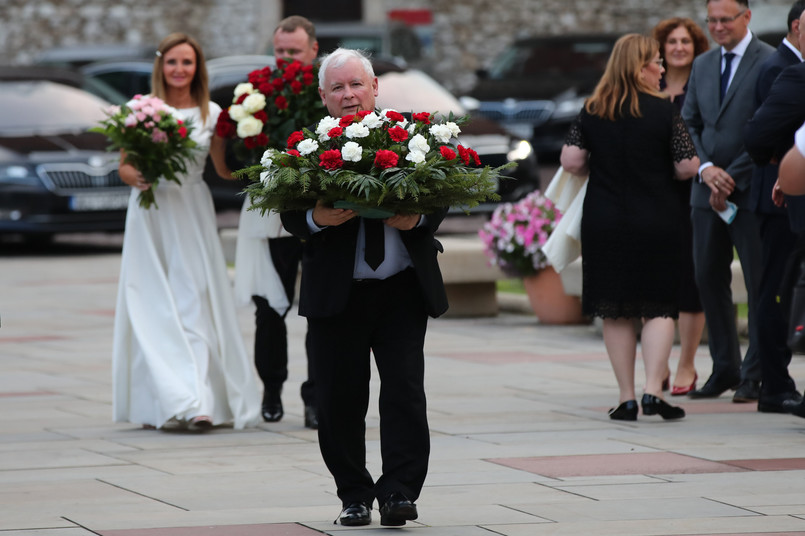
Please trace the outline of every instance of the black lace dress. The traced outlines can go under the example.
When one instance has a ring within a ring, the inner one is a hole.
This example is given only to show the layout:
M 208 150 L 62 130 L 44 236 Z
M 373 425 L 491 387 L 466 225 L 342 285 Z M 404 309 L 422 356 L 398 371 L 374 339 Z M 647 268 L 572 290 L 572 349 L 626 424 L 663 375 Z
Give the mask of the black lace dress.
M 692 141 L 677 108 L 668 100 L 641 93 L 639 102 L 642 117 L 625 116 L 614 121 L 606 120 L 582 111 L 570 129 L 565 143 L 589 150 L 589 183 L 584 201 L 581 231 L 583 279 L 582 305 L 585 315 L 609 318 L 678 317 L 681 230 L 679 223 L 678 193 L 675 184 L 673 163 L 696 156 Z M 628 100 L 623 109 L 629 110 Z

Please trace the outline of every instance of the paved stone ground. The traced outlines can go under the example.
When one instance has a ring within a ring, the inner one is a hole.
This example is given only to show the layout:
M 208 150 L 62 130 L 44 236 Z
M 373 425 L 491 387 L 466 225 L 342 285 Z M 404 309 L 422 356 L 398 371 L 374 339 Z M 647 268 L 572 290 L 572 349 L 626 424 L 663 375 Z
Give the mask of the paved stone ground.
M 432 451 L 430 473 L 419 502 L 420 518 L 402 530 L 430 536 L 805 534 L 805 420 L 793 416 L 760 414 L 752 404 L 733 404 L 727 396 L 714 400 L 680 400 L 689 417 L 679 422 L 663 422 L 657 417 L 643 417 L 631 424 L 611 422 L 605 412 L 617 401 L 617 389 L 598 330 L 593 326 L 552 327 L 538 324 L 532 315 L 504 313 L 494 318 L 432 320 L 426 348 Z M 286 416 L 282 422 L 244 431 L 219 428 L 206 435 L 158 432 L 111 422 L 110 353 L 119 256 L 115 248 L 78 249 L 68 254 L 0 254 L 0 536 L 286 536 L 379 534 L 377 518 L 371 526 L 348 530 L 332 523 L 340 508 L 331 479 L 320 458 L 315 432 L 304 429 L 298 389 L 304 372 L 303 318 L 290 317 L 291 369 L 284 396 Z M 369 466 L 374 475 L 379 471 L 377 409 L 374 401 L 368 416 Z M 252 312 L 242 309 L 238 318 L 248 347 L 252 339 Z M 700 377 L 707 377 L 711 363 L 703 346 L 697 364 Z M 791 366 L 795 379 L 805 380 L 805 360 L 797 356 Z

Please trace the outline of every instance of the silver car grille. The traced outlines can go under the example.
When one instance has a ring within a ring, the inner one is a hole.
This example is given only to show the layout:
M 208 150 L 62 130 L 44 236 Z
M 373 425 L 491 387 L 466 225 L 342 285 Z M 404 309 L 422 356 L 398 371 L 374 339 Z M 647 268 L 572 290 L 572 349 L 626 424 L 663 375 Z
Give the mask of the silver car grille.
M 520 101 L 507 100 L 502 102 L 488 101 L 482 101 L 477 111 L 483 116 L 497 122 L 502 123 L 512 122 L 515 123 L 529 123 L 537 126 L 546 122 L 551 116 L 555 108 L 555 104 L 550 100 Z
M 128 188 L 122 181 L 118 173 L 118 164 L 114 163 L 98 167 L 82 163 L 43 164 L 37 167 L 38 174 L 48 189 L 57 195 L 69 195 L 82 192 L 95 191 L 107 191 L 111 189 Z

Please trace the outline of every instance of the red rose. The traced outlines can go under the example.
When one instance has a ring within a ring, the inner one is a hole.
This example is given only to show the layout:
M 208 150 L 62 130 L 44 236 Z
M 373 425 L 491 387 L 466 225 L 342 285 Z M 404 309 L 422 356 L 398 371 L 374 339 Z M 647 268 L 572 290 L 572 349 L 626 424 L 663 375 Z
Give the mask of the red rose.
M 236 104 L 242 104 L 244 101 L 249 95 L 249 93 L 242 93 L 237 99 L 235 103 Z
M 405 121 L 405 117 L 401 114 L 398 112 L 391 110 L 387 110 L 389 111 L 386 111 L 385 115 L 388 119 L 392 121 L 401 122 Z
M 320 167 L 323 167 L 329 170 L 334 170 L 343 167 L 344 162 L 341 158 L 341 154 L 339 150 L 328 150 L 323 152 L 320 156 Z
M 282 110 L 287 109 L 288 105 L 287 99 L 284 96 L 280 95 L 275 100 L 275 105 L 278 109 Z
M 178 133 L 181 138 L 186 138 L 187 134 L 187 128 L 184 126 L 180 126 L 178 130 Z
M 447 160 L 452 160 L 456 158 L 456 152 L 454 151 L 449 147 L 445 146 L 441 146 L 440 148 L 440 152 L 443 158 Z
M 394 126 L 387 131 L 392 140 L 396 142 L 401 142 L 406 140 L 409 136 L 408 131 L 398 126 Z
M 336 138 L 342 135 L 343 133 L 343 128 L 339 126 L 340 127 L 335 127 L 330 130 L 327 134 L 331 139 Z
M 341 117 L 339 123 L 340 127 L 346 127 L 350 125 L 353 121 L 355 116 L 353 115 L 347 115 Z
M 293 80 L 290 84 L 291 89 L 294 94 L 298 94 L 302 92 L 303 86 L 301 82 L 297 80 Z
M 302 79 L 302 83 L 306 86 L 313 84 L 314 80 L 314 75 L 310 72 L 305 72 L 303 75 Z
M 393 167 L 397 165 L 399 159 L 399 155 L 393 151 L 387 150 L 377 150 L 374 162 L 374 166 L 379 169 L 387 169 Z
M 252 136 L 244 139 L 244 146 L 248 149 L 253 149 L 257 147 L 257 142 L 256 137 Z
M 227 138 L 234 137 L 236 133 L 236 127 L 229 117 L 228 110 L 222 110 L 218 118 L 216 125 L 216 134 L 222 138 Z
M 304 139 L 304 133 L 301 131 L 295 131 L 288 137 L 287 142 L 287 147 L 291 148 Z
M 259 120 L 265 124 L 268 120 L 268 116 L 265 110 L 261 110 L 252 115 L 254 116 L 253 117 Z
M 288 63 L 286 60 L 279 58 L 277 59 L 276 60 L 276 64 L 278 69 L 282 69 Z
M 313 71 L 313 65 L 307 65 L 302 67 L 302 72 L 306 74 L 314 72 Z
M 423 113 L 413 113 L 412 118 L 416 121 L 421 122 L 425 124 L 430 124 L 430 114 L 426 112 L 421 112 Z
M 277 78 L 273 80 L 270 82 L 276 91 L 281 91 L 284 87 L 284 82 L 281 78 Z
M 269 142 L 269 137 L 264 133 L 262 132 L 256 136 L 256 142 L 258 146 L 263 147 L 267 146 Z
M 300 157 L 300 152 L 294 149 L 289 149 L 285 152 L 290 155 L 296 157 Z
M 271 96 L 274 92 L 274 89 L 270 82 L 266 81 L 263 81 L 259 83 L 258 90 L 262 93 L 267 96 Z

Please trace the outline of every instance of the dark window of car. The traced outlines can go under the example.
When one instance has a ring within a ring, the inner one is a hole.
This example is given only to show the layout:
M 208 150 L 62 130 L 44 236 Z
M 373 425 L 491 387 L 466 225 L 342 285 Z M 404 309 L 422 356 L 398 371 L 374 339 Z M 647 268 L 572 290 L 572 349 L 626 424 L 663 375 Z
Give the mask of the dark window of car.
M 283 0 L 283 10 L 284 16 L 297 15 L 303 16 L 313 21 L 360 21 L 363 16 L 363 0 L 340 0 L 336 2 L 328 0 L 324 1 L 320 0 Z
M 489 79 L 529 78 L 560 73 L 564 76 L 571 76 L 603 72 L 612 47 L 612 41 L 566 42 L 545 40 L 547 41 L 527 41 L 514 44 L 503 52 L 489 69 Z

